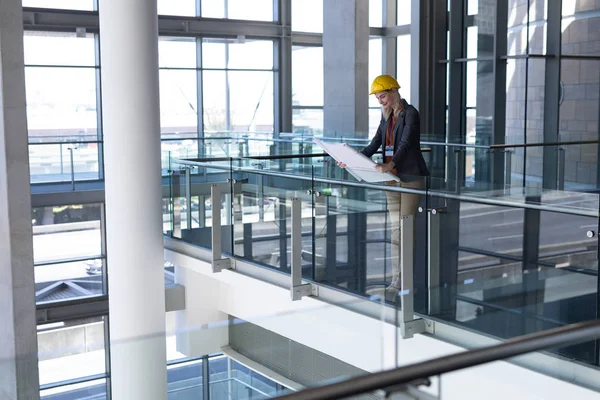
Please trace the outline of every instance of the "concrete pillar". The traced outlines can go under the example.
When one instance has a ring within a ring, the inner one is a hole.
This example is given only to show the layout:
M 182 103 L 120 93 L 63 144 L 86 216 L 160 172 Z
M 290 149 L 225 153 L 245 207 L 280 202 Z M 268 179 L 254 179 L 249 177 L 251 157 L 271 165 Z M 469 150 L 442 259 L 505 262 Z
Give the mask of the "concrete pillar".
M 323 15 L 324 21 L 323 40 L 324 62 L 324 128 L 326 136 L 354 136 L 366 138 L 368 134 L 368 96 L 370 84 L 368 80 L 369 32 L 369 0 L 328 0 L 323 2 Z
M 165 303 L 163 255 L 158 63 L 158 28 L 156 3 L 143 0 L 102 0 L 99 13 L 101 40 L 101 62 L 103 125 L 105 161 L 106 235 L 109 277 L 111 390 L 113 400 L 162 400 L 167 398 L 166 373 Z
M 35 299 L 29 168 L 23 49 L 22 6 L 20 0 L 3 0 L 0 4 L 0 319 L 0 399 L 39 399 L 39 379 L 37 353 L 36 309 Z

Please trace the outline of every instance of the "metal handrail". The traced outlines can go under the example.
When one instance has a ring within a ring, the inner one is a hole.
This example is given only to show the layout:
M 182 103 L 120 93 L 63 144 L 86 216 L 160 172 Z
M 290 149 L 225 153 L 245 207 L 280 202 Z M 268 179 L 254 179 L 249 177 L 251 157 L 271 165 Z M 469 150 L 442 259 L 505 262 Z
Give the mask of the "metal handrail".
M 364 189 L 370 189 L 390 192 L 409 193 L 470 202 L 495 206 L 539 210 L 571 215 L 585 216 L 597 218 L 599 215 L 597 210 L 569 208 L 560 205 L 542 204 L 536 204 L 529 202 L 524 203 L 493 198 L 485 198 L 464 193 L 459 194 L 427 188 L 421 189 L 414 189 L 406 187 L 390 186 L 383 186 L 379 184 L 362 182 L 355 182 L 347 181 L 330 177 L 325 178 L 306 176 L 284 172 L 254 169 L 253 167 L 244 167 L 225 165 L 216 165 L 210 164 L 216 159 L 209 159 L 209 161 L 202 162 L 179 159 L 172 160 L 175 164 L 224 170 L 230 171 L 233 166 L 233 171 L 250 173 L 256 175 L 268 176 L 316 182 L 327 184 L 336 184 L 348 187 L 356 187 Z M 223 161 L 237 160 L 234 158 L 223 158 Z
M 561 142 L 539 143 L 513 144 L 498 144 L 488 146 L 492 149 L 520 148 L 535 147 L 563 146 L 572 145 L 595 144 L 600 144 L 600 140 L 587 140 L 585 141 L 575 141 Z
M 504 360 L 532 352 L 544 350 L 559 346 L 571 345 L 595 339 L 600 337 L 600 321 L 595 321 L 579 323 L 512 339 L 497 345 L 450 355 L 427 361 L 408 365 L 396 369 L 353 378 L 345 381 L 325 386 L 306 389 L 298 392 L 278 397 L 279 399 L 292 400 L 324 400 L 344 398 L 374 391 L 407 385 L 414 381 L 428 378 L 439 375 L 496 361 Z

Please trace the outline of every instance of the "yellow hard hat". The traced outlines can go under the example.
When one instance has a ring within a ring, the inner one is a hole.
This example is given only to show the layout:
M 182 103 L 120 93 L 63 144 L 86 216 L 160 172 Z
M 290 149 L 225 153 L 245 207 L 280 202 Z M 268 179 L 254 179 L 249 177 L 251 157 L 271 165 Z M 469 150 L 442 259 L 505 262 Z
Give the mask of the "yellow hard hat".
M 395 78 L 390 75 L 380 75 L 374 79 L 371 85 L 371 90 L 370 95 L 380 92 L 392 89 L 399 89 L 400 86 Z

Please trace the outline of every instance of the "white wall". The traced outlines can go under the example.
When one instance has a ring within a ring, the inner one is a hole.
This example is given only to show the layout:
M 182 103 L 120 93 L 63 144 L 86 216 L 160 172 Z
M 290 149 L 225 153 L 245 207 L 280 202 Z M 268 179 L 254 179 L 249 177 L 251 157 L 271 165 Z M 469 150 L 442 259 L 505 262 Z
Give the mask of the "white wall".
M 314 298 L 306 298 L 296 302 L 290 301 L 289 289 L 279 287 L 227 270 L 213 275 L 208 264 L 186 256 L 166 251 L 166 258 L 186 269 L 186 293 L 190 291 L 187 285 L 194 285 L 194 290 L 213 296 L 208 303 L 188 302 L 186 313 L 204 315 L 208 304 L 214 304 L 220 313 L 213 316 L 228 314 L 253 323 L 365 370 L 374 372 L 395 367 L 409 364 L 463 351 L 460 347 L 452 345 L 427 335 L 417 335 L 411 339 L 398 341 L 398 350 L 395 349 L 396 335 L 400 333 L 393 325 L 326 303 Z M 600 394 L 505 362 L 497 362 L 491 364 L 445 375 L 441 383 L 441 394 L 443 399 L 480 400 L 528 399 L 563 400 L 568 397 L 580 400 L 600 398 Z M 430 390 L 431 394 L 438 394 L 437 379 Z
M 175 316 L 175 323 L 177 351 L 189 357 L 197 357 L 220 352 L 222 347 L 229 343 L 228 328 L 228 315 L 220 311 L 218 307 L 219 297 L 219 286 L 212 278 L 185 268 L 177 267 L 175 274 L 175 282 L 185 287 L 185 298 L 186 310 L 174 312 Z

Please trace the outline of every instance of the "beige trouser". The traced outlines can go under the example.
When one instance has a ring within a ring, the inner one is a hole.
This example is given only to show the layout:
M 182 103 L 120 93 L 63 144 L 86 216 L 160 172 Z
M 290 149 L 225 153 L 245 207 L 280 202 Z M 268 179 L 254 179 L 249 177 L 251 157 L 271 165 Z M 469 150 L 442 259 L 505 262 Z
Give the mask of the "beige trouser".
M 392 277 L 391 286 L 400 288 L 401 238 L 400 221 L 403 216 L 415 215 L 417 213 L 421 195 L 417 194 L 393 192 L 386 192 L 387 199 L 388 219 L 388 225 L 391 231 L 391 246 L 392 268 Z M 394 183 L 389 184 L 408 188 L 421 189 L 424 187 L 424 182 L 420 180 L 410 182 Z

